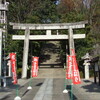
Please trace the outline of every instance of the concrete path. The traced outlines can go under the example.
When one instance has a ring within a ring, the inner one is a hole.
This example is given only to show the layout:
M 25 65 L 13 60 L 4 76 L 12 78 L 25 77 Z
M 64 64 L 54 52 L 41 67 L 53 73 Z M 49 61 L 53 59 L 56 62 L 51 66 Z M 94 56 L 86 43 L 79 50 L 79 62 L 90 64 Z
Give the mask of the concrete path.
M 73 90 L 74 95 L 79 99 L 77 100 L 100 100 L 100 86 L 98 84 L 94 84 L 93 79 L 94 78 L 90 78 L 89 80 L 82 79 L 82 84 L 76 85 L 74 85 Z M 76 91 L 77 91 L 77 92 L 76 93 Z
M 30 79 L 20 79 L 19 78 L 18 83 L 19 84 L 15 85 L 12 84 L 4 88 L 5 87 L 0 87 L 0 100 L 1 100 L 11 94 L 12 91 L 16 89 L 16 87 L 19 87 L 20 88 L 24 86 L 29 80 Z
M 60 69 L 52 69 L 52 68 L 47 70 L 47 68 L 45 69 L 41 69 L 39 73 L 40 73 L 41 77 L 39 75 L 37 78 L 33 78 L 32 81 L 32 90 L 29 90 L 28 92 L 27 87 L 29 86 L 29 82 L 28 81 L 30 80 L 20 80 L 19 83 L 20 88 L 19 89 L 19 95 L 22 99 L 23 100 L 71 100 L 70 97 L 72 92 L 73 96 L 73 100 L 100 100 L 100 86 L 98 84 L 94 84 L 93 82 L 93 78 L 89 79 L 91 80 L 86 80 L 82 79 L 82 84 L 77 85 L 73 85 L 73 89 L 71 92 L 70 82 L 69 80 L 65 80 L 65 76 L 64 74 L 65 70 L 58 68 Z M 3 88 L 3 92 L 0 88 L 0 98 L 1 98 L 0 100 L 14 100 L 14 98 L 16 95 L 16 86 L 13 86 L 13 85 L 8 88 L 8 87 L 4 89 Z M 66 88 L 69 92 L 66 94 L 64 94 L 63 91 Z M 46 74 L 45 72 L 46 70 Z
M 38 77 L 36 78 L 65 78 L 65 70 L 62 68 L 40 68 L 39 71 Z
M 53 86 L 53 79 L 45 79 L 44 83 L 43 84 L 40 88 L 39 90 L 33 99 L 34 100 L 52 100 Z

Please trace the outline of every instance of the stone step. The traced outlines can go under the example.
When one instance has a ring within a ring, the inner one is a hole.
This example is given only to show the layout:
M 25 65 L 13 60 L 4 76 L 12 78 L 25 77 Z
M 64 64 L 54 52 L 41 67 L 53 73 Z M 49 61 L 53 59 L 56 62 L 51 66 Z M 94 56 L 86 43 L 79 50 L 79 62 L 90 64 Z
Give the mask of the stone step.
M 60 46 L 59 41 L 48 41 L 44 46 L 42 49 L 41 53 L 43 54 L 41 55 L 40 60 L 41 60 L 39 65 L 41 66 L 39 67 L 53 67 L 51 68 L 56 67 L 61 67 L 60 53 Z
M 55 64 L 50 64 L 52 63 L 48 64 L 40 64 L 39 66 L 40 68 L 47 67 L 56 68 L 59 67 L 57 68 L 62 67 L 63 67 L 61 63 Z
M 66 71 L 62 68 L 40 68 L 39 71 L 38 77 L 35 78 L 65 78 L 65 73 Z

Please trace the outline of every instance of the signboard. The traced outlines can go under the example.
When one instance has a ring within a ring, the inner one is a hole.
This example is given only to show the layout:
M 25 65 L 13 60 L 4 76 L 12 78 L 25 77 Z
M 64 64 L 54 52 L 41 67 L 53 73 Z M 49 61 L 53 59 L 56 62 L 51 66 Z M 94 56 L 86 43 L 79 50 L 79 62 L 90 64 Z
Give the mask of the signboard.
M 79 73 L 78 66 L 76 59 L 75 53 L 74 49 L 71 50 L 72 54 L 72 68 L 73 80 L 73 84 L 80 84 L 81 82 Z
M 31 71 L 32 73 L 32 77 L 37 77 L 38 75 L 38 61 L 39 57 L 32 57 L 32 67 Z
M 67 55 L 67 64 L 66 75 L 66 79 L 72 79 L 72 57 L 73 56 Z
M 16 53 L 11 53 L 9 54 L 10 58 L 11 66 L 12 70 L 13 82 L 13 84 L 17 84 L 17 80 L 16 67 Z

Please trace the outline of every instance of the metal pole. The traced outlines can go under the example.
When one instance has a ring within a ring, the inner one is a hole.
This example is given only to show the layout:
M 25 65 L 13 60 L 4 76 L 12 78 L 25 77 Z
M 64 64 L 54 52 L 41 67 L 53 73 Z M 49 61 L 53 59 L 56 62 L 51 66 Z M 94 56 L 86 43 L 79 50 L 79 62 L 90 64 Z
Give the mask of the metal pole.
M 28 27 L 25 31 L 25 35 L 24 46 L 23 59 L 22 73 L 22 78 L 26 78 L 27 76 L 27 67 L 28 57 L 29 43 L 29 39 L 30 31 Z
M 2 30 L 0 28 L 0 78 L 2 75 Z M 0 80 L 0 87 L 1 85 L 1 78 Z
M 68 51 L 67 53 L 68 47 L 66 43 L 66 62 L 65 63 L 67 67 L 67 60 L 68 56 L 67 58 L 68 53 Z
M 0 77 L 2 73 L 2 69 L 1 71 L 2 68 L 1 69 L 1 64 L 3 64 L 2 67 L 3 66 L 4 74 L 5 77 L 6 75 L 6 65 L 5 60 L 2 60 L 1 56 L 2 57 L 3 54 L 5 59 L 5 35 L 7 34 L 7 20 L 6 11 L 7 11 L 6 6 L 6 0 L 0 0 L 0 4 L 1 6 L 2 4 L 5 8 L 2 10 L 2 5 L 1 7 L 0 10 L 0 17 L 1 15 L 0 22 L 1 25 L 3 25 L 2 27 L 2 32 L 6 32 L 5 33 L 1 34 L 1 29 L 0 32 L 0 37 L 2 35 L 2 39 L 1 41 L 0 39 L 0 48 L 1 48 L 0 52 L 0 56 L 1 60 L 0 58 L 1 61 L 0 62 Z M 2 49 L 2 48 L 4 48 L 3 52 Z M 6 24 L 6 25 L 4 25 L 2 24 Z M 2 52 L 2 55 L 1 54 Z M 5 83 L 6 85 L 6 82 Z M 2 43 L 1 42 L 2 41 Z
M 11 64 L 10 60 L 8 61 L 9 65 L 9 71 L 8 76 L 11 77 Z

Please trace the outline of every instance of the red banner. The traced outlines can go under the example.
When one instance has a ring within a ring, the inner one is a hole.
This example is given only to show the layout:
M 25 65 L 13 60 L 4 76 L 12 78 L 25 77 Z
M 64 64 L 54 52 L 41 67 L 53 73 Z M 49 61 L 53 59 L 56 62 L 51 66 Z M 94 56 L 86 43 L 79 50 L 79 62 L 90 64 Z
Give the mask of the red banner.
M 9 56 L 10 56 L 10 60 L 12 69 L 13 80 L 13 84 L 17 84 L 17 80 L 16 67 L 16 53 L 10 53 Z
M 37 77 L 38 75 L 38 61 L 39 57 L 32 57 L 32 68 L 31 73 L 32 71 L 32 77 Z
M 81 83 L 79 71 L 78 66 L 76 59 L 75 53 L 74 49 L 71 50 L 72 54 L 72 68 L 73 80 L 73 84 L 80 84 Z
M 67 55 L 67 64 L 66 75 L 66 79 L 72 79 L 72 57 L 69 55 Z

